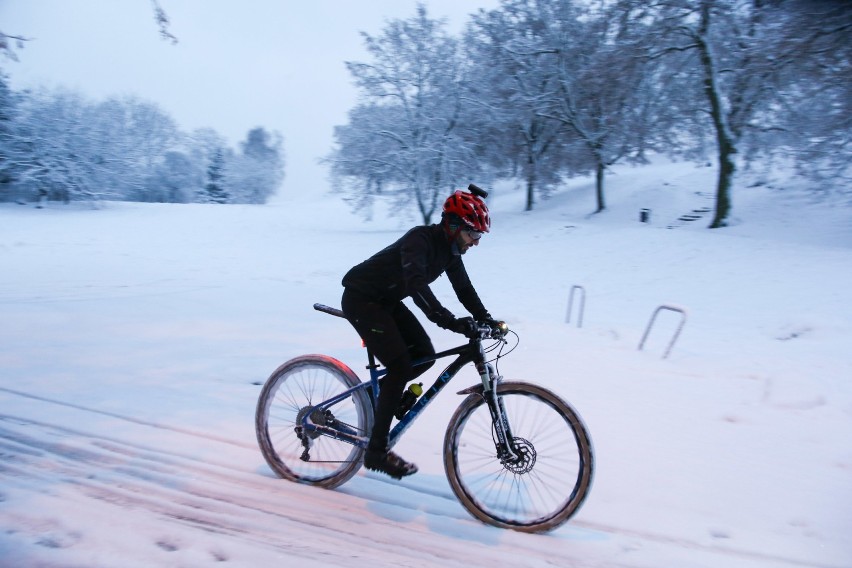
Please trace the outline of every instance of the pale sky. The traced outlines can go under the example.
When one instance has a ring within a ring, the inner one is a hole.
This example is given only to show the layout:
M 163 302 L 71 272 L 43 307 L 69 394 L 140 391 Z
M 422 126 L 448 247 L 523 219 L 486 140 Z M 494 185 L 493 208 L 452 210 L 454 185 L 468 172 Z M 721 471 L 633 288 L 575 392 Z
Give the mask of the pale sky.
M 0 60 L 0 67 L 8 73 L 14 90 L 38 86 L 71 88 L 95 100 L 128 93 L 158 104 L 187 132 L 200 127 L 213 127 L 235 147 L 251 128 L 259 126 L 282 133 L 286 158 L 286 176 L 282 192 L 327 190 L 327 170 L 315 162 L 331 150 L 333 126 L 346 123 L 348 110 L 356 104 L 357 94 L 343 61 L 367 61 L 360 32 L 378 35 L 388 20 L 414 16 L 417 0 L 158 0 L 172 22 L 169 29 L 180 41 L 175 45 L 161 39 L 150 0 L 0 0 L 0 32 L 32 38 L 18 53 L 19 61 Z M 471 12 L 498 7 L 500 0 L 426 0 L 429 17 L 447 19 L 451 32 L 460 33 Z

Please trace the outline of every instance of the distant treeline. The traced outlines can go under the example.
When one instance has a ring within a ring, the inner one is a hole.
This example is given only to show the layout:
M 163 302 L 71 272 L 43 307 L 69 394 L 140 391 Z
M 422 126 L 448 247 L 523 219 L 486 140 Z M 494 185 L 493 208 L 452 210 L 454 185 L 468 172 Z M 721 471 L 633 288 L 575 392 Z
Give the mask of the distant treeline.
M 0 201 L 40 202 L 45 200 L 70 201 L 104 199 L 155 202 L 264 203 L 279 187 L 284 175 L 281 137 L 260 127 L 250 130 L 238 150 L 230 148 L 223 137 L 211 129 L 201 129 L 188 134 L 179 131 L 173 119 L 154 104 L 130 96 L 93 103 L 75 92 L 64 90 L 12 91 L 4 74 L 0 74 Z

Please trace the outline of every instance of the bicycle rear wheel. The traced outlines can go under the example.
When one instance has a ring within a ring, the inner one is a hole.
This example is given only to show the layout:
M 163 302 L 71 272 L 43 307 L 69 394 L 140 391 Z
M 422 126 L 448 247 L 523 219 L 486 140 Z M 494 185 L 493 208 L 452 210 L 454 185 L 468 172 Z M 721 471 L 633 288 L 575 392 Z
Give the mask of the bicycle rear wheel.
M 531 384 L 516 382 L 498 384 L 497 393 L 502 400 L 513 437 L 512 446 L 519 459 L 501 461 L 497 454 L 493 422 L 488 406 L 481 394 L 473 394 L 463 401 L 450 420 L 444 443 L 444 465 L 452 490 L 465 508 L 478 519 L 490 525 L 526 532 L 545 532 L 560 526 L 578 511 L 590 489 L 593 471 L 593 456 L 590 438 L 580 416 L 565 402 L 549 390 Z
M 316 432 L 303 432 L 297 427 L 306 413 L 314 406 L 361 383 L 349 367 L 337 360 L 323 355 L 305 355 L 286 362 L 273 372 L 263 387 L 257 405 L 255 421 L 257 439 L 264 457 L 275 473 L 288 480 L 329 488 L 337 487 L 352 477 L 362 465 L 363 450 L 359 447 Z M 315 423 L 335 426 L 357 435 L 367 435 L 372 426 L 372 406 L 365 390 L 360 389 L 325 411 L 314 410 L 310 419 Z

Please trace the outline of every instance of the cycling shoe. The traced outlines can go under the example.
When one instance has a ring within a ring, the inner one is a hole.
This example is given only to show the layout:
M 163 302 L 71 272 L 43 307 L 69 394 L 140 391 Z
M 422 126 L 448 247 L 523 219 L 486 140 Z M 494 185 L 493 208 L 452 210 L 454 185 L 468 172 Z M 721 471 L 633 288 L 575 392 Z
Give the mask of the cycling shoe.
M 400 479 L 415 473 L 419 470 L 416 465 L 405 460 L 393 452 L 385 450 L 373 450 L 367 449 L 364 455 L 364 466 L 369 470 L 381 472 L 386 474 L 395 479 Z

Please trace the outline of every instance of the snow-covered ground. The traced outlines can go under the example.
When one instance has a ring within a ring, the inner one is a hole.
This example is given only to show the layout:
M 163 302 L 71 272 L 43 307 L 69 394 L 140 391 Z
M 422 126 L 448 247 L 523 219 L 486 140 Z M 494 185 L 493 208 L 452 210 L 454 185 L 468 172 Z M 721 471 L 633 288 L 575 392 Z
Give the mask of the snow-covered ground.
M 490 199 L 495 227 L 464 260 L 487 307 L 520 334 L 521 345 L 500 366 L 505 378 L 540 382 L 572 402 L 590 429 L 596 453 L 595 482 L 583 509 L 563 527 L 547 535 L 528 535 L 481 525 L 455 500 L 442 471 L 441 444 L 448 418 L 461 399 L 453 392 L 476 382 L 473 371 L 463 372 L 396 447 L 419 465 L 421 472 L 400 482 L 364 471 L 337 490 L 327 491 L 276 479 L 254 442 L 253 417 L 260 385 L 282 361 L 310 351 L 335 355 L 363 376 L 364 353 L 346 322 L 312 310 L 313 302 L 338 305 L 342 273 L 400 235 L 415 220 L 381 215 L 365 223 L 333 196 L 284 196 L 268 207 L 106 203 L 97 208 L 0 206 L 0 565 L 9 567 L 292 566 L 407 566 L 742 567 L 852 567 L 852 210 L 741 182 L 734 196 L 736 226 L 707 231 L 715 168 L 662 163 L 640 169 L 618 168 L 607 181 L 609 211 L 592 217 L 590 180 L 578 180 L 532 212 L 522 212 L 523 192 L 500 185 Z M 641 351 L 637 347 L 654 310 L 664 304 L 684 309 L 687 321 L 668 358 L 662 358 L 682 316 L 662 310 Z M 586 290 L 582 326 L 578 325 L 579 293 L 567 324 L 568 293 L 575 284 Z M 449 347 L 459 338 L 426 323 L 438 348 Z M 444 278 L 434 288 L 451 309 L 461 312 Z M 641 208 L 651 209 L 650 224 L 638 223 Z M 697 210 L 697 221 L 677 220 Z

